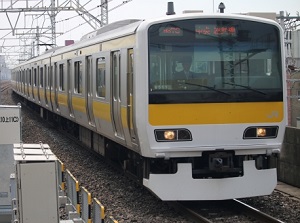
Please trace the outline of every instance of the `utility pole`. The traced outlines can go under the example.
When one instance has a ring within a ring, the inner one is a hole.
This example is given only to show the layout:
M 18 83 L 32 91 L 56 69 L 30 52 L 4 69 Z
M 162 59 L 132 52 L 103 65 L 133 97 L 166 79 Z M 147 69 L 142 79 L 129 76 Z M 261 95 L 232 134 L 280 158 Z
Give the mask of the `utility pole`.
M 288 14 L 284 15 L 284 11 L 280 11 L 279 15 L 277 17 L 278 22 L 284 30 L 285 53 L 285 57 L 287 68 L 292 67 L 294 67 L 295 63 L 295 59 L 293 53 L 293 46 L 292 32 L 295 31 L 300 24 L 299 23 L 300 20 L 299 13 L 297 13 L 297 16 L 291 16 Z M 299 111 L 296 105 L 298 102 L 297 87 L 300 80 L 296 73 L 293 73 L 291 69 L 287 69 L 286 76 L 287 74 L 287 95 L 288 101 L 287 99 L 288 117 L 288 125 L 292 125 L 293 127 L 293 122 L 297 117 L 298 119 Z
M 56 18 L 55 7 L 55 0 L 51 0 L 51 7 L 50 5 L 51 9 L 50 13 L 51 29 L 51 33 L 52 45 L 55 46 L 56 46 L 56 21 L 55 16 Z
M 40 44 L 39 46 L 40 42 L 40 37 L 39 30 L 39 26 L 37 26 L 36 29 L 36 35 L 37 49 L 37 55 L 40 55 Z
M 56 17 L 58 13 L 63 12 L 69 12 L 74 11 L 89 25 L 95 30 L 100 28 L 102 26 L 101 21 L 94 16 L 84 7 L 86 4 L 81 5 L 79 0 L 30 0 L 24 0 L 4 1 L 2 0 L 0 7 L 0 15 L 5 14 L 9 24 L 9 27 L 4 27 L 0 29 L 1 31 L 5 31 L 9 32 L 1 38 L 1 44 L 5 49 L 5 40 L 9 40 L 8 35 L 14 36 L 19 35 L 15 40 L 22 38 L 30 39 L 34 36 L 36 42 L 37 52 L 38 56 L 40 52 L 40 47 L 41 38 L 45 37 L 51 40 L 51 44 L 41 44 L 46 46 L 56 47 L 56 37 L 58 33 L 56 31 Z M 50 24 L 46 25 L 43 21 L 42 26 L 32 27 L 32 24 L 34 20 L 38 21 L 39 18 L 44 18 L 47 13 L 50 18 Z M 107 24 L 108 19 L 107 0 L 100 0 L 104 3 L 103 16 L 104 24 Z M 31 24 L 27 25 L 25 21 L 22 26 L 20 19 L 23 14 L 24 18 L 29 15 L 31 16 L 35 16 Z M 15 19 L 15 16 L 9 16 L 17 14 L 17 19 Z M 36 30 L 36 34 L 34 34 L 34 30 Z M 47 33 L 48 30 L 51 33 Z M 3 19 L 5 18 L 3 15 Z
M 107 25 L 108 23 L 108 5 L 107 0 L 101 0 L 101 26 Z
M 0 16 L 2 15 L 3 20 L 7 19 L 8 27 L 0 27 L 0 44 L 3 48 L 3 52 L 7 58 L 9 53 L 12 51 L 18 53 L 18 59 L 15 55 L 15 61 L 11 63 L 13 65 L 16 61 L 29 59 L 30 54 L 36 57 L 35 53 L 39 54 L 41 50 L 39 46 L 53 47 L 57 47 L 57 37 L 61 34 L 61 35 L 71 31 L 72 28 L 63 33 L 57 33 L 57 17 L 59 13 L 66 12 L 76 12 L 78 16 L 73 16 L 69 18 L 64 18 L 62 21 L 79 17 L 85 21 L 81 24 L 73 29 L 85 24 L 89 25 L 93 30 L 96 30 L 103 26 L 108 24 L 108 12 L 132 1 L 133 0 L 125 0 L 120 4 L 108 10 L 108 3 L 113 0 L 99 0 L 97 6 L 93 4 L 98 1 L 68 0 L 0 0 Z M 96 16 L 92 14 L 93 10 L 100 7 L 101 11 L 101 15 Z M 26 48 L 29 43 L 30 40 L 32 46 L 31 50 Z M 15 45 L 16 41 L 19 41 L 20 45 Z M 7 43 L 12 40 L 14 43 Z M 89 10 L 85 9 L 89 6 Z M 26 19 L 21 20 L 22 17 Z M 27 19 L 28 16 L 31 20 Z
M 286 64 L 289 65 L 295 65 L 294 57 L 292 53 L 292 46 L 293 42 L 292 37 L 292 32 L 295 31 L 300 24 L 299 22 L 300 20 L 299 12 L 298 11 L 297 16 L 290 16 L 287 12 L 285 17 L 284 12 L 285 11 L 280 11 L 279 15 L 276 17 L 279 23 L 284 30 L 285 45 L 286 55 Z

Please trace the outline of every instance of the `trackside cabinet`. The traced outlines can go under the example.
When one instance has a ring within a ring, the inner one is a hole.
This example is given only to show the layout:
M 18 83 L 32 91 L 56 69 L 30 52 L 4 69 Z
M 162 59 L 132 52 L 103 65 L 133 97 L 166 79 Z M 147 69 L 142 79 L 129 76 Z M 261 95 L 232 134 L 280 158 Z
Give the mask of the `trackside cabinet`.
M 14 171 L 14 167 L 13 150 L 13 144 L 21 141 L 21 105 L 14 106 L 6 105 L 0 105 L 0 223 L 4 223 L 11 222 L 12 208 L 11 204 L 10 187 L 10 174 Z
M 54 223 L 59 222 L 58 176 L 57 175 L 57 158 L 52 152 L 47 144 L 14 144 L 15 173 L 11 175 L 11 186 L 12 192 L 11 192 L 13 208 L 13 222 L 22 223 Z

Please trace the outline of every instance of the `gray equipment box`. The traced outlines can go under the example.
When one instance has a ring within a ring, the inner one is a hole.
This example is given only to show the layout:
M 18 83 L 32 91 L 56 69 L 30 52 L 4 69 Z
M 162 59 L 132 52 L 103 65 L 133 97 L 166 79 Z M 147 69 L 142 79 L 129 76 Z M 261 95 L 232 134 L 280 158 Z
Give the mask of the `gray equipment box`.
M 57 158 L 52 152 L 47 144 L 14 144 L 15 173 L 11 176 L 13 208 L 14 209 L 13 216 L 13 220 L 20 223 L 59 223 L 59 210 L 57 164 Z
M 10 175 L 14 170 L 13 161 L 14 163 L 13 154 L 13 144 L 21 141 L 21 106 L 6 106 L 0 105 L 0 223 L 11 222 L 12 210 L 10 191 Z

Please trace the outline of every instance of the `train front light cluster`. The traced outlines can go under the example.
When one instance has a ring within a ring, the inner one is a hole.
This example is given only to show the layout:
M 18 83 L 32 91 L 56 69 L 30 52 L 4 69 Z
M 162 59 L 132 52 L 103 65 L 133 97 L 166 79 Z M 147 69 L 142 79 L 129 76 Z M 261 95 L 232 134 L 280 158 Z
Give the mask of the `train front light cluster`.
M 191 132 L 187 129 L 156 129 L 155 131 L 154 129 L 155 138 L 157 142 L 165 142 L 186 141 L 190 141 L 192 140 L 192 136 Z
M 276 126 L 254 126 L 252 127 L 248 127 L 244 132 L 243 138 L 246 139 L 252 139 L 269 138 L 275 138 L 277 137 L 278 129 L 280 127 Z
M 257 137 L 265 137 L 267 133 L 267 132 L 266 128 L 258 128 L 257 127 L 256 132 Z
M 168 131 L 164 131 L 164 138 L 167 140 L 174 140 L 176 136 L 176 132 L 172 130 L 166 130 Z

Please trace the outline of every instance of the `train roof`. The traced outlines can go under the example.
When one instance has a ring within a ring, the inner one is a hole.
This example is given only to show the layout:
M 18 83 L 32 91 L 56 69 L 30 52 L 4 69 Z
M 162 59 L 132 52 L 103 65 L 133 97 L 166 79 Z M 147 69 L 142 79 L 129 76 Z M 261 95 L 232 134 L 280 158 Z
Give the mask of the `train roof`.
M 38 60 L 49 58 L 49 57 L 75 50 L 101 42 L 106 41 L 133 34 L 139 29 L 143 29 L 155 23 L 171 21 L 185 19 L 208 18 L 221 18 L 242 19 L 261 22 L 270 23 L 278 26 L 279 27 L 278 23 L 272 20 L 253 16 L 237 14 L 227 14 L 223 13 L 215 14 L 193 13 L 186 13 L 178 15 L 171 15 L 155 18 L 145 20 L 133 19 L 124 20 L 115 22 L 107 25 L 103 27 L 98 30 L 91 32 L 83 36 L 80 41 L 76 42 L 71 45 L 62 47 L 58 47 L 50 50 L 39 56 L 32 58 L 25 62 L 19 65 L 25 64 L 29 62 L 34 62 Z
M 207 13 L 191 12 L 193 13 L 188 13 L 169 15 L 161 17 L 157 17 L 150 19 L 145 20 L 148 24 L 171 21 L 179 20 L 184 19 L 211 18 L 216 18 L 223 19 L 221 18 L 230 19 L 240 19 L 252 21 L 262 22 L 272 24 L 279 26 L 279 25 L 275 20 L 263 17 L 256 16 L 249 14 L 245 14 L 217 13 Z
M 89 33 L 83 36 L 80 40 L 83 41 L 81 40 L 92 38 L 103 33 L 104 33 L 117 29 L 121 27 L 127 26 L 127 25 L 141 21 L 143 20 L 135 19 L 126 19 L 128 20 L 123 20 L 112 23 L 100 28 L 100 29 L 97 30 Z
M 102 41 L 106 41 L 120 37 L 132 34 L 134 33 L 139 25 L 143 20 L 133 19 L 129 20 L 125 20 L 116 22 L 103 27 L 96 31 L 85 35 L 80 41 L 74 43 L 74 44 L 67 46 L 62 46 L 51 49 L 45 52 L 39 56 L 34 57 L 16 66 L 16 67 L 28 64 L 28 62 L 34 62 L 38 60 L 44 59 L 67 52 L 82 48 L 91 45 L 95 44 Z
M 110 40 L 118 38 L 124 36 L 133 34 L 136 30 L 139 25 L 143 20 L 127 20 L 127 22 L 125 22 L 121 21 L 116 24 L 112 24 L 113 26 L 108 25 L 108 27 L 104 27 L 96 32 L 96 35 L 92 33 L 92 34 L 89 35 L 95 35 L 90 38 L 83 38 L 83 40 L 77 42 L 71 45 L 64 47 L 61 48 L 57 50 L 53 53 L 53 56 L 70 51 L 75 50 L 101 42 Z

